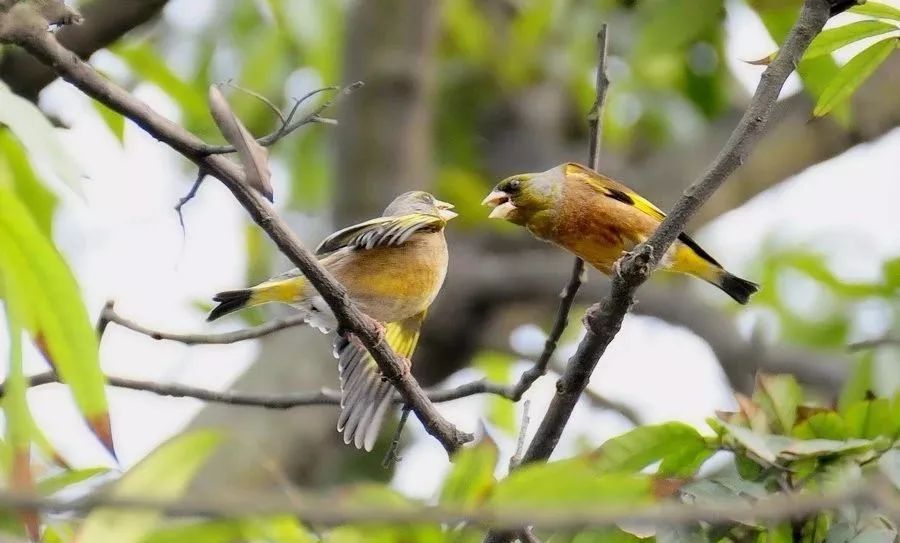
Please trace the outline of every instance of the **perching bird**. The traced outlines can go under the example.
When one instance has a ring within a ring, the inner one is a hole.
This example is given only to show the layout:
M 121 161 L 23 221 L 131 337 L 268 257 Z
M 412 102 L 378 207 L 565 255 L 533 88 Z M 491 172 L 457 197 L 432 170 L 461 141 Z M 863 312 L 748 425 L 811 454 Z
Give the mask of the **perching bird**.
M 399 195 L 384 211 L 382 216 L 341 230 L 326 238 L 316 250 L 320 262 L 347 290 L 354 303 L 367 315 L 384 324 L 385 339 L 397 355 L 408 361 L 414 351 L 427 310 L 437 295 L 443 283 L 448 263 L 448 252 L 443 230 L 448 221 L 456 216 L 450 204 L 437 200 L 428 192 L 414 191 Z M 338 430 L 343 432 L 345 443 L 353 442 L 357 448 L 372 449 L 392 396 L 392 385 L 383 379 L 377 365 L 359 341 L 351 335 L 335 338 L 334 352 L 339 361 L 341 403 Z M 272 302 L 286 303 L 306 314 L 310 324 L 326 332 L 336 327 L 336 321 L 328 306 L 299 271 L 294 269 L 249 289 L 222 292 L 213 297 L 219 304 L 209 313 L 209 322 L 241 308 Z
M 649 238 L 665 217 L 664 213 L 651 203 L 625 186 L 590 169 L 575 163 L 566 163 L 544 172 L 515 175 L 502 180 L 481 203 L 493 207 L 490 217 L 505 220 L 527 228 L 536 237 L 553 243 L 573 253 L 606 275 L 613 274 L 615 263 L 623 253 Z M 741 304 L 746 304 L 750 296 L 758 290 L 759 285 L 732 275 L 687 235 L 682 232 L 660 262 L 661 269 L 689 274 L 715 285 Z

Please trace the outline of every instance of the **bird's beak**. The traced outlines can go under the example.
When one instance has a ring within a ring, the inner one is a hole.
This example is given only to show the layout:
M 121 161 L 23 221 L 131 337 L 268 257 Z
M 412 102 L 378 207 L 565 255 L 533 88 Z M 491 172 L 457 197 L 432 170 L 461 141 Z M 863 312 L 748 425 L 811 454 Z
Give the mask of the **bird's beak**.
M 449 203 L 441 201 L 436 201 L 435 205 L 438 210 L 439 217 L 446 222 L 458 216 L 458 214 L 450 210 L 456 206 Z
M 495 190 L 488 195 L 482 202 L 482 204 L 493 208 L 488 218 L 501 219 L 506 219 L 512 211 L 516 209 L 515 205 L 511 202 L 508 194 L 502 191 Z

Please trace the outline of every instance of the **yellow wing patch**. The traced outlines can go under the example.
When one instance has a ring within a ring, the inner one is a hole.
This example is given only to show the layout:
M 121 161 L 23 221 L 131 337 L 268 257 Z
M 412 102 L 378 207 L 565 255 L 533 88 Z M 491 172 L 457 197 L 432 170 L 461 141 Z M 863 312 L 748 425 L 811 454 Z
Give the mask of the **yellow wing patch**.
M 341 387 L 341 411 L 338 423 L 338 430 L 343 432 L 345 443 L 353 443 L 357 448 L 372 449 L 387 410 L 390 405 L 393 389 L 390 383 L 383 380 L 377 364 L 365 348 L 355 338 L 337 337 L 335 344 L 335 353 L 339 360 L 339 371 Z M 388 323 L 385 327 L 385 340 L 398 355 L 408 359 L 412 354 L 418 341 L 420 328 L 425 315 L 425 311 L 402 321 Z
M 353 247 L 359 249 L 370 249 L 374 247 L 402 245 L 412 234 L 422 230 L 442 228 L 446 224 L 444 220 L 437 216 L 421 213 L 413 213 L 408 215 L 380 217 L 342 229 L 323 240 L 316 251 L 317 255 L 328 254 L 344 247 Z
M 661 222 L 665 219 L 666 214 L 653 204 L 624 185 L 576 163 L 567 163 L 566 168 L 566 175 L 578 179 L 606 196 L 636 208 L 645 214 L 656 219 Z M 722 266 L 683 231 L 677 238 L 700 258 L 717 267 Z

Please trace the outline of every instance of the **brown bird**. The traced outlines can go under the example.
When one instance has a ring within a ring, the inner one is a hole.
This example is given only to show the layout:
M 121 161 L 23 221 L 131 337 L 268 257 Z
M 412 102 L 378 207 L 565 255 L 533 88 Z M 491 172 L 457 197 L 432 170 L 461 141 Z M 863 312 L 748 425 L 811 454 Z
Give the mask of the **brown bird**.
M 573 253 L 606 275 L 613 274 L 615 264 L 622 254 L 649 238 L 665 217 L 664 213 L 651 203 L 624 185 L 579 164 L 566 163 L 544 172 L 514 175 L 500 182 L 482 203 L 494 208 L 490 214 L 491 218 L 503 219 L 526 228 L 538 238 L 555 244 Z M 758 290 L 758 285 L 729 273 L 711 256 L 686 234 L 682 233 L 659 263 L 662 269 L 689 274 L 715 285 L 741 304 L 747 303 L 750 296 Z
M 408 361 L 414 351 L 427 310 L 437 295 L 443 283 L 448 263 L 448 252 L 443 230 L 448 221 L 455 217 L 451 204 L 437 200 L 428 192 L 414 191 L 399 195 L 384 211 L 382 216 L 341 230 L 326 238 L 317 249 L 319 261 L 347 290 L 352 300 L 365 314 L 384 324 L 385 339 L 396 353 Z M 392 396 L 392 384 L 383 380 L 377 364 L 358 340 L 349 334 L 335 339 L 335 355 L 339 360 L 341 391 L 341 409 L 338 426 L 348 444 L 352 442 L 358 448 L 372 449 Z M 287 303 L 307 315 L 309 323 L 325 332 L 336 327 L 336 320 L 327 305 L 298 269 L 293 269 L 252 288 L 218 293 L 213 299 L 219 303 L 208 316 L 210 321 L 242 308 L 273 302 Z

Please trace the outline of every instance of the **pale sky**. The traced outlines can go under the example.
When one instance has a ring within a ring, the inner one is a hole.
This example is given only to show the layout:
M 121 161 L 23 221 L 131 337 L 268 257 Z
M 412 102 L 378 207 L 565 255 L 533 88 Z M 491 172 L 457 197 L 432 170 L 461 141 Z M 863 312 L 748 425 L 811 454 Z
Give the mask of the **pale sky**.
M 242 229 L 246 223 L 244 212 L 218 181 L 208 180 L 186 210 L 187 237 L 183 237 L 172 207 L 190 185 L 193 176 L 178 155 L 128 123 L 124 146 L 114 139 L 83 95 L 58 80 L 44 92 L 40 104 L 72 127 L 57 133 L 87 171 L 83 200 L 67 191 L 55 222 L 56 240 L 79 280 L 93 318 L 107 299 L 116 299 L 119 312 L 146 325 L 172 331 L 223 331 L 236 325 L 232 322 L 209 326 L 191 301 L 206 300 L 218 290 L 242 285 L 246 267 Z M 748 269 L 763 241 L 775 237 L 781 244 L 806 243 L 826 253 L 847 277 L 870 277 L 886 257 L 900 255 L 900 230 L 896 226 L 900 186 L 897 155 L 900 150 L 900 129 L 875 142 L 857 147 L 842 156 L 812 168 L 710 224 L 697 236 L 706 248 L 738 273 Z M 630 316 L 596 371 L 591 385 L 609 397 L 632 404 L 648 421 L 680 420 L 704 427 L 703 420 L 717 409 L 734 407 L 721 373 L 706 343 L 691 334 L 653 319 Z M 256 357 L 257 344 L 246 342 L 225 347 L 194 347 L 155 341 L 111 325 L 103 341 L 101 359 L 106 374 L 216 388 L 226 388 Z M 110 388 L 113 429 L 122 465 L 127 467 L 184 426 L 201 407 L 200 402 Z M 61 386 L 52 385 L 30 390 L 29 401 L 40 426 L 77 466 L 111 464 L 82 423 Z M 753 88 L 762 69 L 739 62 L 767 55 L 775 48 L 756 19 L 741 3 L 730 4 L 728 63 L 745 86 Z M 444 451 L 413 422 L 406 428 L 415 438 L 394 483 L 407 493 L 432 496 L 446 466 Z M 597 443 L 628 428 L 619 416 L 578 407 L 566 436 L 586 434 Z M 439 409 L 466 431 L 476 430 L 484 401 L 483 397 L 439 405 Z M 553 377 L 541 379 L 528 393 L 533 421 L 543 413 L 555 387 Z M 163 92 L 143 84 L 136 93 L 158 111 L 177 121 L 179 111 Z M 176 0 L 165 9 L 168 21 L 181 25 L 199 18 L 174 16 L 188 9 L 200 16 L 212 1 Z M 527 327 L 515 336 L 515 347 L 528 356 L 541 344 L 542 335 Z M 871 319 L 863 319 L 859 335 L 876 334 L 884 323 L 876 306 Z M 288 191 L 287 173 L 275 168 L 276 194 Z M 792 303 L 803 305 L 816 294 L 800 287 Z M 308 230 L 297 232 L 304 241 L 314 244 L 324 232 Z M 31 373 L 45 370 L 43 364 L 33 352 L 26 367 Z M 476 376 L 472 369 L 451 377 L 448 387 Z M 512 453 L 512 441 L 496 434 L 506 458 Z M 572 451 L 572 439 L 563 440 L 558 455 Z M 847 184 L 867 198 L 847 198 Z M 573 353 L 574 343 L 560 348 L 561 357 Z M 7 352 L 7 338 L 0 332 L 0 352 Z M 106 54 L 103 68 L 117 69 Z M 786 93 L 798 90 L 795 81 Z

